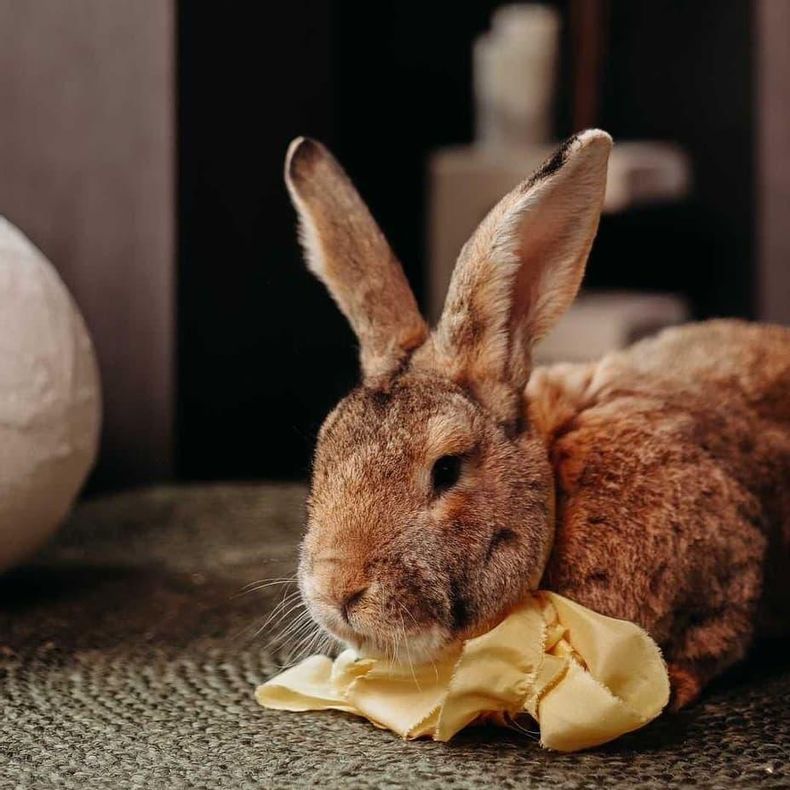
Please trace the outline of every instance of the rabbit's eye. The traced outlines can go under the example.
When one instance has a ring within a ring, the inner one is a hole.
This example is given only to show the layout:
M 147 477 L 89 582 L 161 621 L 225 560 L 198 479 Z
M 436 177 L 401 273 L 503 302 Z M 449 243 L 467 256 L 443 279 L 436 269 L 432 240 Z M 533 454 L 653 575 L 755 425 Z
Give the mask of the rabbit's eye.
M 455 455 L 441 456 L 435 463 L 432 472 L 432 481 L 435 492 L 443 492 L 454 486 L 458 481 L 461 471 L 462 460 L 461 456 Z

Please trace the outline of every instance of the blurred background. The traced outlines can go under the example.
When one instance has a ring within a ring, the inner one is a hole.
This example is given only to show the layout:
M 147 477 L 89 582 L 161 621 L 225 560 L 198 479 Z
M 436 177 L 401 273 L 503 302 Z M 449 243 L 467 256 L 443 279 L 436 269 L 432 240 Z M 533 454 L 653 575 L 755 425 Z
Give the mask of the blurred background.
M 577 0 L 512 7 L 480 0 L 451 4 L 293 0 L 287 3 L 227 3 L 163 0 L 0 0 L 0 213 L 19 226 L 54 263 L 82 310 L 97 345 L 104 387 L 105 427 L 94 491 L 165 479 L 304 478 L 316 429 L 329 408 L 357 379 L 354 337 L 321 286 L 305 271 L 295 237 L 295 220 L 281 179 L 287 142 L 301 133 L 323 139 L 343 162 L 396 250 L 425 312 L 435 318 L 459 246 L 497 198 L 531 172 L 556 141 L 584 127 L 601 126 L 615 137 L 606 206 L 581 302 L 540 352 L 545 359 L 584 359 L 675 322 L 723 315 L 790 323 L 790 0 Z

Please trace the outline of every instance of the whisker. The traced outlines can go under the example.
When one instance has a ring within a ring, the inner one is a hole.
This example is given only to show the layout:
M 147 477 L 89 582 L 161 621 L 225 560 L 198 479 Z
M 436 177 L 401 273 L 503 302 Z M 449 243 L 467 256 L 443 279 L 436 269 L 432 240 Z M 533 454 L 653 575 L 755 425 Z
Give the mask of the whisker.
M 317 651 L 331 656 L 335 651 L 338 645 L 338 640 L 326 631 L 323 638 L 323 639 Z
M 294 634 L 301 630 L 302 627 L 312 622 L 307 611 L 303 610 L 292 620 L 288 621 L 286 625 L 280 630 L 274 633 L 271 640 L 267 643 L 266 648 L 275 643 L 284 644 L 288 638 L 293 638 Z M 283 615 L 283 619 L 297 610 L 303 604 L 297 603 L 288 611 L 287 615 Z
M 319 630 L 318 625 L 311 621 L 307 621 L 293 634 L 289 640 L 291 644 L 291 652 L 295 653 L 310 640 L 316 637 Z
M 236 634 L 232 637 L 234 640 L 243 638 L 251 640 L 256 638 L 270 625 L 275 627 L 289 614 L 299 605 L 298 596 L 296 592 L 289 595 L 285 595 L 272 609 L 265 618 L 262 624 L 258 626 L 253 622 L 244 627 Z
M 280 655 L 279 666 L 282 668 L 287 668 L 293 665 L 294 648 L 292 646 L 293 640 L 279 644 L 275 651 Z M 311 628 L 307 627 L 307 624 L 303 624 L 302 628 L 294 637 L 295 640 L 300 640 L 309 636 L 312 632 Z
M 405 607 L 401 602 L 397 602 L 401 608 L 412 620 L 417 628 L 419 629 L 419 625 L 414 617 L 407 607 Z M 438 684 L 439 678 L 438 669 L 435 660 L 431 657 L 431 662 L 433 670 L 435 675 L 435 679 Z
M 509 724 L 518 732 L 533 740 L 538 740 L 540 736 L 539 730 L 530 730 L 520 724 L 516 717 L 509 718 Z
M 296 601 L 300 598 L 300 591 L 293 591 L 290 593 L 284 593 L 277 605 L 272 610 L 270 614 L 272 617 L 276 616 L 283 607 L 287 607 Z
M 270 637 L 263 647 L 264 650 L 285 645 L 291 639 L 305 626 L 311 621 L 309 615 L 305 610 L 297 614 L 293 619 L 289 620 L 283 628 L 273 630 Z M 290 609 L 289 614 L 294 612 L 298 608 L 298 604 Z M 259 629 L 256 636 L 260 635 L 262 629 Z
M 410 651 L 408 639 L 405 629 L 405 626 L 402 613 L 400 614 L 401 624 L 401 628 L 409 662 L 410 670 L 414 681 L 418 691 L 423 692 L 417 679 Z
M 296 591 L 288 595 L 283 597 L 277 605 L 273 609 L 262 624 L 257 630 L 254 636 L 256 637 L 266 629 L 270 624 L 275 627 L 294 611 L 305 604 L 299 600 L 299 593 Z
M 299 660 L 312 654 L 316 649 L 316 647 L 322 637 L 322 633 L 320 627 L 316 626 L 316 627 L 311 638 L 303 640 L 307 644 L 303 644 L 298 650 L 294 659 Z
M 256 580 L 245 585 L 238 591 L 231 595 L 229 599 L 234 600 L 256 592 L 274 587 L 281 586 L 285 589 L 289 586 L 298 583 L 295 577 L 283 577 L 281 578 L 276 578 Z
M 292 666 L 311 653 L 312 648 L 316 641 L 320 638 L 321 634 L 319 626 L 311 622 L 309 627 L 304 635 L 302 635 L 297 644 L 289 651 L 285 666 Z
M 266 578 L 250 582 L 241 588 L 242 591 L 246 591 L 252 589 L 259 589 L 264 587 L 276 585 L 280 584 L 297 583 L 297 578 L 294 576 L 290 577 Z
M 230 596 L 232 600 L 236 599 L 266 590 L 268 590 L 276 586 L 285 586 L 295 584 L 295 582 L 276 582 L 272 583 L 263 584 L 239 591 Z

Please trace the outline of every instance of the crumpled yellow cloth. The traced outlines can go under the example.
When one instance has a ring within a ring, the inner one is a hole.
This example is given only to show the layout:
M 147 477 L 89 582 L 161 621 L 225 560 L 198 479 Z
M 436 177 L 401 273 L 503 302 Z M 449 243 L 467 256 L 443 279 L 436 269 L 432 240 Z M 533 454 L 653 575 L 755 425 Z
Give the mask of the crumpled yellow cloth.
M 359 656 L 348 649 L 335 660 L 316 654 L 256 688 L 256 700 L 265 707 L 293 711 L 336 709 L 366 717 L 377 726 L 390 729 L 406 738 L 430 737 L 445 742 L 470 723 L 489 720 L 507 726 L 522 714 L 529 714 L 539 723 L 542 746 L 561 751 L 574 751 L 599 745 L 640 727 L 659 715 L 669 699 L 668 675 L 659 648 L 643 630 L 632 623 L 603 616 L 549 591 L 535 592 L 493 630 L 463 643 L 437 662 L 413 666 Z

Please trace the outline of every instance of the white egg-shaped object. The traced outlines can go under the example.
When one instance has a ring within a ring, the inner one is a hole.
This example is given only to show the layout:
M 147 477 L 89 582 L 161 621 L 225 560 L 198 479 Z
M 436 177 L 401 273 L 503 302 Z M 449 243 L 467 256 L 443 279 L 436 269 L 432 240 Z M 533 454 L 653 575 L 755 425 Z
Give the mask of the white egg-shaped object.
M 101 416 L 101 398 L 98 371 L 92 343 L 77 307 L 54 268 L 17 228 L 0 216 L 0 572 L 30 555 L 55 531 L 69 511 L 96 458 Z

